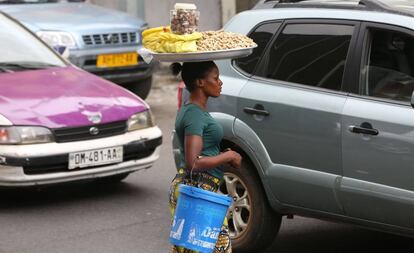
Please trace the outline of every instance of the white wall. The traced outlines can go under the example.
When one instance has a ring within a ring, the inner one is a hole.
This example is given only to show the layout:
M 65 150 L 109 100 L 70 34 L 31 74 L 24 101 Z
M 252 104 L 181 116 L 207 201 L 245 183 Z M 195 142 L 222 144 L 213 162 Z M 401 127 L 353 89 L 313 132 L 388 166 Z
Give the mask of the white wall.
M 258 0 L 88 0 L 88 2 L 102 6 L 119 10 L 124 11 L 134 16 L 145 19 L 149 23 L 150 27 L 169 25 L 169 12 L 177 2 L 192 3 L 196 4 L 201 13 L 200 22 L 200 31 L 211 30 L 216 30 L 221 28 L 235 13 L 251 8 Z
M 236 0 L 221 0 L 222 10 L 221 8 L 222 14 L 222 24 L 224 24 L 233 17 L 236 13 L 236 8 L 237 8 L 236 4 Z
M 186 3 L 192 3 L 196 4 L 197 8 L 200 12 L 200 22 L 199 27 L 201 31 L 210 30 L 216 30 L 221 28 L 222 24 L 222 19 L 221 0 L 158 0 L 145 0 L 145 6 L 146 20 L 152 27 L 156 26 L 169 25 L 170 21 L 169 13 L 171 9 L 173 9 L 175 3 L 179 2 Z
M 117 10 L 126 11 L 126 7 L 125 9 L 126 4 L 126 0 L 115 0 L 117 1 L 111 0 L 90 0 L 87 2 L 94 4 L 109 8 L 115 9 Z
M 192 3 L 197 4 L 197 9 L 201 11 L 200 18 L 200 30 L 216 30 L 221 28 L 223 23 L 222 12 L 222 1 L 230 2 L 236 0 L 162 0 L 89 0 L 89 2 L 98 5 L 123 11 L 137 17 L 144 18 L 149 23 L 150 27 L 169 25 L 169 12 L 177 2 Z M 232 6 L 228 4 L 225 6 Z M 232 13 L 226 11 L 227 13 Z

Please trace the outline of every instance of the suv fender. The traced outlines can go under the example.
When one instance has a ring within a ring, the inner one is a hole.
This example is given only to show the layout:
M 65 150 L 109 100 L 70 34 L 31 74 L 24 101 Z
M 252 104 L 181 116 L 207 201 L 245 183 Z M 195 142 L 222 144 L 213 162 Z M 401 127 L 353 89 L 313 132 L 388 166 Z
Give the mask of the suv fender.
M 242 138 L 243 134 L 250 135 L 251 131 L 244 131 L 241 135 L 237 133 L 235 126 L 236 123 L 244 125 L 244 129 L 248 129 L 246 125 L 236 118 L 224 113 L 210 113 L 223 127 L 224 136 L 221 149 L 230 148 L 238 152 L 244 157 L 240 168 L 234 168 L 229 165 L 223 165 L 224 176 L 222 184 L 220 186 L 220 192 L 228 195 L 233 198 L 233 202 L 227 213 L 227 217 L 230 235 L 232 239 L 233 248 L 235 252 L 248 252 L 259 251 L 268 247 L 271 243 L 278 232 L 281 221 L 281 214 L 276 212 L 269 202 L 277 203 L 267 186 L 265 174 L 257 155 L 259 153 L 266 153 L 257 137 L 253 139 L 257 145 L 262 146 L 259 152 L 255 152 L 254 146 Z
M 249 126 L 239 119 L 231 115 L 223 113 L 214 112 L 210 114 L 218 123 L 222 125 L 224 134 L 223 140 L 234 144 L 243 151 L 253 165 L 256 172 L 260 178 L 263 187 L 265 191 L 268 202 L 276 212 L 282 210 L 282 205 L 270 189 L 266 180 L 266 171 L 271 165 L 271 160 L 263 144 L 259 138 Z

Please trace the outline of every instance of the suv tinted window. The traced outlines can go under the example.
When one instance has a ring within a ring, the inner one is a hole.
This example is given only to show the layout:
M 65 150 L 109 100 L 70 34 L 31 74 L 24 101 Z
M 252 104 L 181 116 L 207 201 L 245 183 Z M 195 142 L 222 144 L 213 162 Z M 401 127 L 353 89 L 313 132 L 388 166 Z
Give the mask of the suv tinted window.
M 236 60 L 236 65 L 244 71 L 250 74 L 253 73 L 254 70 L 264 50 L 274 34 L 279 28 L 281 23 L 267 23 L 262 25 L 261 25 L 254 30 L 249 36 L 249 37 L 253 39 L 258 46 L 253 52 L 252 54 L 246 57 L 242 58 Z
M 368 53 L 365 61 L 362 67 L 362 79 L 365 95 L 402 101 L 410 101 L 414 88 L 414 39 L 409 35 L 403 33 L 384 30 L 376 29 L 369 32 L 368 41 Z
M 271 47 L 267 56 L 264 77 L 273 79 L 280 80 L 335 90 L 340 90 L 341 86 L 345 63 L 354 27 L 350 25 L 316 24 L 288 24 L 281 33 Z

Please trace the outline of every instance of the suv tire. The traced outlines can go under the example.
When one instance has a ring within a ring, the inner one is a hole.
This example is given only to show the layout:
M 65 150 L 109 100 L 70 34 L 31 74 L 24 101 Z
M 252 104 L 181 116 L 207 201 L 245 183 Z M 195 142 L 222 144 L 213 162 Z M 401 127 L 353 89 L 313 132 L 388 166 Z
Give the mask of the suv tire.
M 151 76 L 147 78 L 139 81 L 130 82 L 123 84 L 124 87 L 133 93 L 139 96 L 140 98 L 145 99 L 147 98 L 151 89 L 152 85 L 152 76 Z
M 232 243 L 233 250 L 236 252 L 257 252 L 268 247 L 272 242 L 276 236 L 279 230 L 282 216 L 273 212 L 268 203 L 265 192 L 262 187 L 261 182 L 253 167 L 249 162 L 244 160 L 240 169 L 236 169 L 230 166 L 224 166 L 224 180 L 220 188 L 220 192 L 227 194 L 233 198 L 233 204 L 229 209 L 227 216 Z

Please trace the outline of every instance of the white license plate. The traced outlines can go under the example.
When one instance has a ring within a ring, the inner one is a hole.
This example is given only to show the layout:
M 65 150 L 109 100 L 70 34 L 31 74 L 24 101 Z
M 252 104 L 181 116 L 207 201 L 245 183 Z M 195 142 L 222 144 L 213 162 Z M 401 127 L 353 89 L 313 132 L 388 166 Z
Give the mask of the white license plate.
M 114 147 L 101 149 L 91 150 L 79 152 L 69 153 L 69 162 L 68 169 L 82 168 L 107 164 L 122 162 L 123 160 L 123 149 L 122 145 L 117 147 Z

